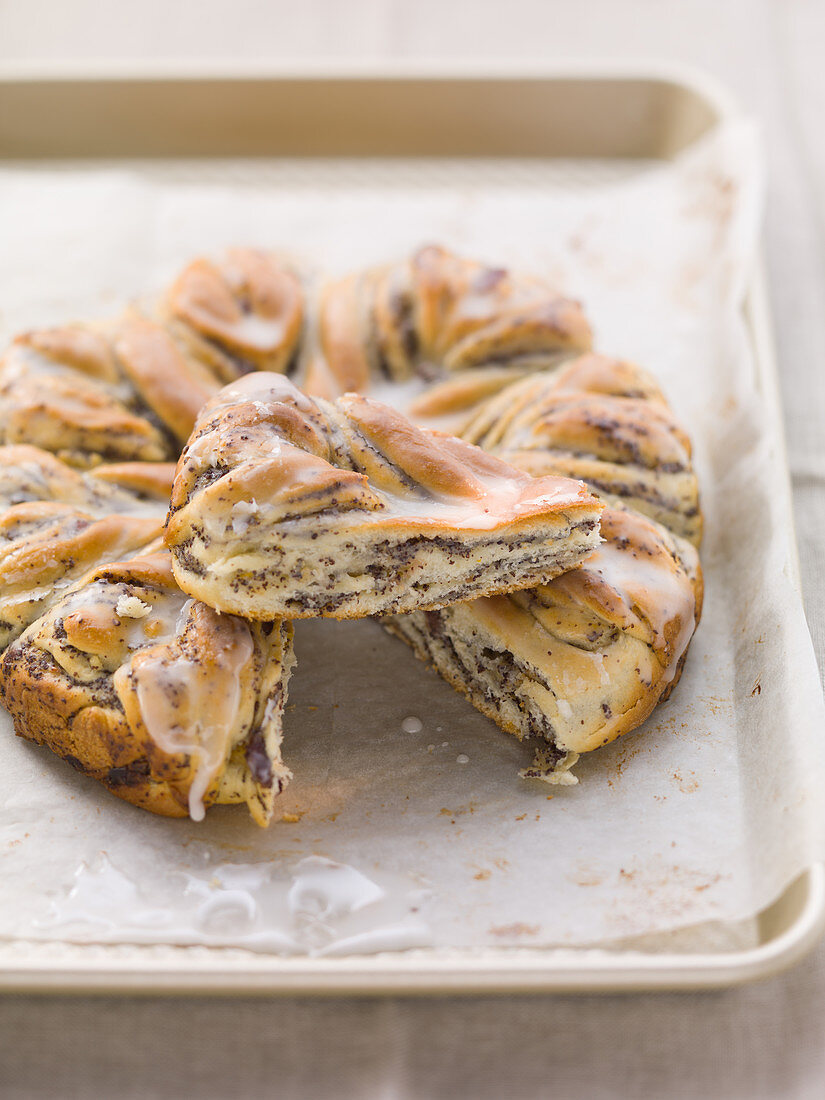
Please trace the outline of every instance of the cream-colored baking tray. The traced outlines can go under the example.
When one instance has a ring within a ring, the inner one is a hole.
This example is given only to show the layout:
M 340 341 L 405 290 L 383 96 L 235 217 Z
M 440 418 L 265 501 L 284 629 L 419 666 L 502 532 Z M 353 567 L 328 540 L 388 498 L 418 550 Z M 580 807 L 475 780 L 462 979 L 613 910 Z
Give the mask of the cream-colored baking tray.
M 188 158 L 373 157 L 595 158 L 601 161 L 672 157 L 735 111 L 726 93 L 699 75 L 678 70 L 575 65 L 546 72 L 423 70 L 302 71 L 289 74 L 186 71 L 184 65 L 137 73 L 0 70 L 0 163 L 137 160 L 156 168 Z M 744 950 L 698 952 L 678 947 L 678 938 L 663 938 L 658 949 L 487 950 L 462 953 L 435 950 L 340 958 L 284 958 L 224 949 L 22 942 L 0 943 L 0 989 L 35 991 L 286 993 L 396 993 L 614 990 L 719 987 L 771 975 L 797 961 L 815 942 L 825 923 L 825 876 L 820 865 L 812 866 L 757 918 L 757 945 Z M 774 417 L 774 440 L 782 441 L 781 416 L 764 277 L 756 271 L 746 303 L 746 320 L 753 343 L 760 384 Z M 788 484 L 787 515 L 792 516 Z

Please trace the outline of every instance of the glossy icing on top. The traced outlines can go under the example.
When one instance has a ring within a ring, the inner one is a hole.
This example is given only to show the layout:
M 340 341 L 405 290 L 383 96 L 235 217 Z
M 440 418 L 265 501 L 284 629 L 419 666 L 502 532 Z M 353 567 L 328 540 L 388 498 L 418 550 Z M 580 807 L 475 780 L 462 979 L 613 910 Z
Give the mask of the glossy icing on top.
M 254 648 L 248 625 L 233 616 L 223 616 L 199 604 L 196 611 L 192 600 L 182 608 L 183 630 L 190 615 L 197 612 L 210 620 L 211 644 L 208 651 L 191 652 L 179 645 L 171 647 L 163 645 L 141 650 L 131 661 L 129 677 L 136 694 L 145 727 L 159 748 L 171 755 L 185 753 L 194 762 L 194 773 L 188 791 L 189 814 L 194 821 L 202 820 L 205 812 L 204 796 L 222 768 L 236 735 L 242 673 L 251 660 Z

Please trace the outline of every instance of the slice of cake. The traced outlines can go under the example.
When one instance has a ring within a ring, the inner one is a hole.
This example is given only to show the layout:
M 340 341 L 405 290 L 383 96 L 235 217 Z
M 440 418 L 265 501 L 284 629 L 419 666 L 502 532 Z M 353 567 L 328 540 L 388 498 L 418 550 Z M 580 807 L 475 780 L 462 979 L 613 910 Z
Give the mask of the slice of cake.
M 526 588 L 548 580 L 577 564 L 599 544 L 598 521 L 602 506 L 580 482 L 557 476 L 534 478 L 457 438 L 417 428 L 400 413 L 369 399 L 350 393 L 333 402 L 308 397 L 282 376 L 258 372 L 226 388 L 203 409 L 176 471 L 166 537 L 178 582 L 185 592 L 221 610 L 260 619 L 326 616 L 349 618 L 440 607 L 460 600 Z

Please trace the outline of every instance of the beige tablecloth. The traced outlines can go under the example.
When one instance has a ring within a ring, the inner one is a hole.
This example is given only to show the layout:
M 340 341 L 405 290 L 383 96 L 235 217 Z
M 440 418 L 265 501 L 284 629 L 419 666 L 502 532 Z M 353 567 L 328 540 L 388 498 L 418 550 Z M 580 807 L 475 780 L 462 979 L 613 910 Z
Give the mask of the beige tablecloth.
M 399 1000 L 251 1000 L 0 997 L 0 1096 L 13 1097 L 277 1096 L 281 1098 L 531 1097 L 730 1097 L 819 1098 L 825 1095 L 825 944 L 803 964 L 781 978 L 754 987 L 714 994 Z M 764 123 L 771 169 L 766 238 L 792 468 L 806 609 L 821 665 L 825 651 L 825 184 L 825 139 L 820 128 L 825 76 L 820 57 L 825 40 L 825 4 L 820 0 L 582 0 L 498 0 L 304 0 L 300 5 L 279 0 L 147 0 L 128 6 L 102 0 L 0 0 L 0 60 L 177 57 L 275 59 L 302 57 L 490 57 L 544 61 L 571 56 L 681 60 L 706 69 L 725 81 Z

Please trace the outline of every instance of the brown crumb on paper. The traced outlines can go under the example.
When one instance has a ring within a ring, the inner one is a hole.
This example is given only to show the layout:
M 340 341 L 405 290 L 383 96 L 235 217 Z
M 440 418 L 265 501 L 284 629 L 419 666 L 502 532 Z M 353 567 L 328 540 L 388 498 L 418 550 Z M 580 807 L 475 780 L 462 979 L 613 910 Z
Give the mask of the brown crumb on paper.
M 528 925 L 521 922 L 516 922 L 512 924 L 500 926 L 494 926 L 489 929 L 490 934 L 501 937 L 534 936 L 538 935 L 540 931 L 540 926 L 536 925 Z
M 703 892 L 721 880 L 722 875 L 717 874 L 705 883 L 694 886 L 695 892 Z
M 282 814 L 281 821 L 285 823 L 298 823 L 306 811 L 299 811 L 293 812 L 286 812 Z
M 672 774 L 672 778 L 681 792 L 686 794 L 693 793 L 699 789 L 699 783 L 695 776 L 695 771 L 690 771 L 690 778 L 684 778 L 680 772 L 677 771 Z

